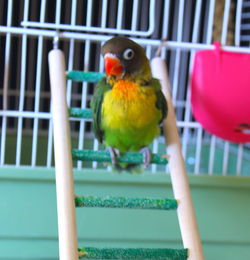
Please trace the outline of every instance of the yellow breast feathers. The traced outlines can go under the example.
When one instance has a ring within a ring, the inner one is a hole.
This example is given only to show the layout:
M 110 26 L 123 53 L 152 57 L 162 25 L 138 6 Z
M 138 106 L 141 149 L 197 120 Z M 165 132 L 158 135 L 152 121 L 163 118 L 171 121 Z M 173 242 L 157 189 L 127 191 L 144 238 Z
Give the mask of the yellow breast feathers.
M 146 125 L 154 123 L 158 123 L 161 117 L 161 113 L 156 107 L 156 97 L 154 88 L 149 86 L 145 87 L 142 87 L 135 83 L 129 81 L 121 80 L 115 84 L 111 90 L 105 94 L 102 107 L 102 119 L 104 127 L 110 127 L 114 129 L 121 128 L 130 128 L 132 127 L 140 129 L 145 127 Z

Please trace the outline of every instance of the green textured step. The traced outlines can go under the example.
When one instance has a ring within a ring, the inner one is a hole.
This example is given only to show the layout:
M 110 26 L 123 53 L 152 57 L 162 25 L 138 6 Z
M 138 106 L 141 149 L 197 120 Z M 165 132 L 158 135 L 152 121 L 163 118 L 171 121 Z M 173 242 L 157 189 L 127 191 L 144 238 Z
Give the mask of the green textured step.
M 105 75 L 104 73 L 92 72 L 74 71 L 68 71 L 66 75 L 67 79 L 75 81 L 79 81 L 90 82 L 94 83 L 100 81 Z
M 122 248 L 101 248 L 85 247 L 87 248 L 79 249 L 80 254 L 80 258 L 95 259 L 153 259 L 176 260 L 182 260 L 187 259 L 188 255 L 188 250 L 186 249 L 168 249 L 162 248 L 158 249 L 152 248 L 126 248 L 128 249 Z
M 72 154 L 73 160 L 91 161 L 104 162 L 111 162 L 111 160 L 109 152 L 105 151 L 101 151 L 83 150 L 72 149 Z M 141 153 L 129 152 L 127 153 L 121 153 L 121 155 L 117 158 L 119 162 L 124 163 L 143 164 L 143 156 Z M 169 162 L 168 161 L 164 156 L 160 156 L 156 154 L 152 154 L 152 158 L 151 163 L 158 164 L 166 164 Z
M 69 116 L 72 117 L 76 118 L 91 119 L 92 117 L 92 113 L 91 109 L 87 109 L 75 108 L 69 108 Z
M 115 197 L 108 196 L 104 197 L 86 196 L 82 196 L 80 197 L 76 197 L 75 200 L 76 207 L 90 207 L 121 208 L 142 209 L 151 209 L 166 210 L 177 209 L 177 201 L 172 199 L 164 199 L 142 198 L 137 198 Z

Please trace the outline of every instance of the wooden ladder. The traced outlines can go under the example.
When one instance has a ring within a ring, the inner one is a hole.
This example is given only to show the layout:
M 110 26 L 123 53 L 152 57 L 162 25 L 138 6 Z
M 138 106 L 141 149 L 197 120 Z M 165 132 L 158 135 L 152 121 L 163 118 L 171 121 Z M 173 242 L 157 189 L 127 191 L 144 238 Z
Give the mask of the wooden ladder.
M 169 162 L 170 175 L 175 199 L 130 198 L 122 197 L 100 197 L 90 196 L 74 197 L 74 191 L 72 157 L 76 160 L 88 160 L 104 162 L 111 162 L 109 153 L 102 151 L 86 151 L 72 150 L 69 126 L 69 116 L 74 117 L 91 118 L 91 111 L 87 109 L 72 108 L 68 110 L 66 99 L 66 77 L 70 80 L 93 82 L 97 82 L 103 77 L 103 73 L 71 71 L 66 74 L 64 53 L 58 49 L 54 49 L 49 54 L 49 65 L 52 100 L 52 109 L 54 132 L 54 143 L 58 218 L 59 248 L 60 260 L 75 260 L 80 258 L 97 259 L 167 259 L 180 260 L 184 259 L 195 260 L 203 260 L 204 258 L 193 206 L 186 172 L 177 129 L 174 109 L 172 103 L 166 66 L 164 61 L 158 57 L 154 58 L 151 63 L 153 75 L 161 81 L 162 86 L 162 90 L 168 102 L 168 116 L 164 123 L 164 134 L 166 138 L 167 148 L 167 152 L 170 157 Z M 182 237 L 184 249 L 150 248 L 86 248 L 78 249 L 76 224 L 75 207 L 97 207 L 147 209 L 163 210 L 176 209 Z M 142 163 L 143 159 L 141 153 L 125 153 L 118 159 L 122 162 Z M 166 164 L 167 160 L 154 153 L 151 163 Z

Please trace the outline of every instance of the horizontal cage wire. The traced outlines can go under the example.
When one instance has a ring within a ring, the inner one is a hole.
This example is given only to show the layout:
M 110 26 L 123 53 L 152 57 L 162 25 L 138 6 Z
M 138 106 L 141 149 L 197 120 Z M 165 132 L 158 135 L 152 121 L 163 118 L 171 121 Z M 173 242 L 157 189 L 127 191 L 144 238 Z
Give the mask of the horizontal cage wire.
M 139 7 L 139 0 L 130 1 L 125 5 L 124 0 L 116 1 L 78 1 L 74 0 L 71 5 L 69 0 L 64 3 L 62 1 L 54 2 L 55 7 L 58 11 L 65 4 L 67 4 L 70 11 L 76 15 L 76 20 L 72 23 L 72 17 L 65 15 L 64 22 L 61 22 L 61 14 L 58 12 L 56 16 L 57 21 L 50 21 L 49 16 L 47 19 L 39 20 L 38 17 L 24 21 L 20 24 L 25 27 L 29 27 L 33 28 L 36 27 L 46 29 L 51 29 L 71 31 L 87 32 L 108 33 L 112 34 L 129 35 L 142 36 L 146 37 L 149 36 L 153 33 L 155 25 L 154 12 L 155 14 L 155 0 L 145 1 L 144 12 L 145 10 L 145 18 L 142 23 L 143 26 L 139 28 L 138 13 L 140 12 Z M 46 1 L 41 2 L 41 10 L 46 13 Z M 27 9 L 33 7 L 28 2 Z M 96 17 L 94 13 L 99 13 Z
M 159 1 L 141 0 L 126 1 L 122 0 L 86 1 L 68 0 L 46 1 L 31 1 L 27 0 L 15 1 L 0 0 L 1 7 L 0 14 L 0 57 L 1 61 L 0 78 L 0 123 L 1 127 L 0 160 L 0 166 L 29 167 L 53 167 L 53 143 L 50 92 L 47 55 L 53 47 L 53 38 L 59 34 L 59 47 L 65 53 L 67 70 L 73 70 L 103 72 L 103 60 L 100 54 L 100 48 L 104 41 L 115 35 L 123 35 L 131 38 L 143 46 L 149 59 L 154 57 L 162 39 L 167 39 L 161 49 L 161 57 L 165 59 L 168 67 L 169 77 L 182 145 L 182 149 L 188 172 L 197 174 L 250 175 L 250 145 L 230 143 L 214 136 L 205 131 L 199 123 L 193 119 L 190 103 L 190 77 L 195 51 L 202 49 L 212 49 L 213 41 L 220 41 L 225 50 L 249 53 L 250 21 L 249 17 L 250 9 L 249 1 L 181 0 L 176 1 L 172 0 Z M 105 148 L 94 138 L 91 119 L 70 119 L 73 148 L 100 150 Z M 94 87 L 93 83 L 83 83 L 67 81 L 67 102 L 70 107 L 89 108 Z M 154 153 L 165 154 L 166 150 L 164 137 L 160 136 L 152 143 L 151 148 Z M 79 162 L 73 165 L 79 169 L 85 168 L 104 169 L 105 165 L 95 162 Z M 168 172 L 167 166 L 152 165 L 148 170 L 153 173 L 160 172 Z

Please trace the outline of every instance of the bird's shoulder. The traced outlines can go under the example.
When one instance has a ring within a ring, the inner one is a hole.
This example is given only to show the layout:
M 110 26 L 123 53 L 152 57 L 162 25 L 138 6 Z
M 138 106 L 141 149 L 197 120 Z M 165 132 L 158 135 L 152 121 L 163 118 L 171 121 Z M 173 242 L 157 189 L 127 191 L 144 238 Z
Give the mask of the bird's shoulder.
M 93 126 L 95 134 L 99 141 L 102 142 L 104 132 L 101 126 L 101 109 L 104 96 L 104 94 L 108 91 L 112 89 L 112 87 L 107 81 L 106 76 L 99 81 L 95 87 L 93 96 L 91 100 L 90 106 L 91 106 L 93 122 Z
M 162 113 L 162 117 L 160 122 L 165 119 L 167 115 L 168 109 L 167 101 L 162 91 L 162 87 L 159 79 L 155 78 L 153 78 L 148 82 L 148 86 L 153 87 L 156 95 L 156 106 Z
M 96 84 L 94 92 L 94 96 L 93 94 L 94 97 L 99 95 L 103 95 L 104 93 L 112 88 L 112 85 L 108 83 L 107 79 L 108 78 L 104 77 Z
M 156 91 L 161 90 L 161 85 L 159 79 L 153 77 L 151 78 L 150 79 L 145 81 L 141 81 L 140 85 L 143 87 L 151 87 L 155 89 Z

